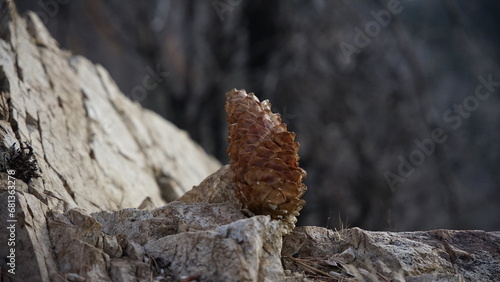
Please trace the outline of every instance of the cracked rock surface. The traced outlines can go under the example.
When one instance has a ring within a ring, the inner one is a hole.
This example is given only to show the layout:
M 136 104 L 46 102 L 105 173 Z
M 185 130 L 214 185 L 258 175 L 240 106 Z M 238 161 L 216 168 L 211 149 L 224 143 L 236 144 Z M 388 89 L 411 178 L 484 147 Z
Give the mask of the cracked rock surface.
M 144 109 L 124 96 L 117 87 L 106 70 L 82 57 L 60 50 L 35 13 L 28 13 L 25 18 L 20 18 L 12 5 L 0 25 L 0 79 L 1 83 L 0 110 L 1 150 L 29 142 L 34 150 L 42 178 L 33 178 L 30 188 L 43 198 L 50 196 L 72 207 L 79 207 L 89 211 L 112 210 L 130 207 L 137 207 L 148 197 L 157 206 L 177 198 L 220 167 L 219 163 L 209 156 L 182 131 L 152 112 Z
M 284 238 L 283 253 L 288 255 L 283 261 L 285 268 L 294 271 L 308 268 L 303 265 L 304 260 L 316 266 L 318 275 L 320 270 L 329 274 L 330 278 L 357 281 L 497 281 L 500 277 L 500 270 L 497 266 L 500 262 L 500 232 L 468 231 L 439 230 L 412 232 L 380 232 L 366 231 L 359 228 L 353 228 L 342 230 L 338 232 L 319 227 L 298 227 L 289 235 Z

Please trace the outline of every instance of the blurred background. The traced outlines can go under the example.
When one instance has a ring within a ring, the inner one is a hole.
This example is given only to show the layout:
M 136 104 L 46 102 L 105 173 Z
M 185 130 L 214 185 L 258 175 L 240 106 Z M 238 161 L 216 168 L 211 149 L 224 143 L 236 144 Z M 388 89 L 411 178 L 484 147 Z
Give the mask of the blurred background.
M 225 94 L 232 88 L 245 89 L 262 99 L 269 99 L 300 143 L 300 165 L 309 173 L 305 184 L 310 188 L 304 197 L 308 203 L 301 213 L 299 224 L 337 228 L 355 226 L 371 230 L 424 230 L 442 228 L 500 230 L 500 73 L 499 62 L 500 32 L 500 2 L 454 0 L 432 1 L 388 0 L 342 1 L 253 1 L 231 0 L 197 1 L 124 1 L 14 0 L 21 13 L 30 10 L 36 12 L 62 47 L 104 66 L 129 98 L 156 112 L 185 130 L 211 154 L 226 164 L 227 130 L 224 108 Z

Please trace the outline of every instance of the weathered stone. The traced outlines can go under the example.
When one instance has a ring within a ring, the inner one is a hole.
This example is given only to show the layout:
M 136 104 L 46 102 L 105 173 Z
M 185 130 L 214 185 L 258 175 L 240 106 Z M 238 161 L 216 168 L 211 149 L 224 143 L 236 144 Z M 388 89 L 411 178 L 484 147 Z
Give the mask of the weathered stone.
M 102 226 L 90 216 L 82 214 L 80 211 L 73 209 L 64 214 L 57 214 L 47 222 L 50 235 L 51 243 L 54 247 L 53 251 L 57 264 L 59 272 L 67 274 L 77 273 L 87 279 L 102 281 L 110 281 L 106 269 L 109 265 L 109 257 L 102 249 Z
M 144 257 L 145 252 L 143 247 L 137 243 L 133 241 L 130 241 L 125 249 L 125 254 L 132 259 L 138 261 L 142 261 Z
M 200 275 L 201 281 L 265 281 L 278 281 L 284 278 L 284 274 L 280 259 L 281 239 L 282 233 L 279 232 L 279 225 L 277 221 L 270 221 L 269 217 L 259 216 L 241 220 L 219 227 L 214 230 L 182 233 L 150 241 L 145 245 L 146 252 L 156 259 L 161 267 L 167 268 L 176 277 L 195 275 Z
M 111 280 L 117 282 L 134 282 L 138 281 L 142 282 L 151 281 L 153 273 L 149 264 L 127 259 L 113 259 L 110 264 L 110 268 L 109 272 Z
M 115 85 L 106 70 L 81 57 L 74 57 L 59 48 L 35 14 L 29 12 L 24 20 L 12 10 L 12 21 L 2 21 L 5 34 L 0 41 L 0 76 L 3 81 L 1 107 L 3 120 L 0 124 L 2 135 L 1 142 L 5 148 L 28 141 L 32 146 L 45 182 L 32 186 L 41 196 L 47 190 L 73 207 L 79 207 L 91 211 L 136 207 L 147 197 L 157 206 L 166 203 L 162 196 L 171 200 L 180 196 L 205 177 L 219 168 L 220 164 L 208 155 L 183 132 L 157 115 L 128 100 Z M 158 183 L 166 175 L 172 180 L 170 186 Z M 71 163 L 78 164 L 79 170 L 75 171 Z
M 188 204 L 180 202 L 173 202 L 169 204 L 151 211 L 147 211 L 134 209 L 127 209 L 114 212 L 105 211 L 92 214 L 94 218 L 103 225 L 103 231 L 107 234 L 118 236 L 125 236 L 129 240 L 144 244 L 149 240 L 189 231 L 208 230 L 213 229 L 221 225 L 230 223 L 239 219 L 245 218 L 240 212 L 227 203 L 223 204 L 216 204 L 200 203 Z
M 117 238 L 115 236 L 111 236 L 107 234 L 104 234 L 103 239 L 104 244 L 103 247 L 104 252 L 110 256 L 112 258 L 118 258 L 122 256 L 123 252 L 122 248 L 121 247 L 118 242 Z
M 336 273 L 341 275 L 343 279 L 367 280 L 388 279 L 392 281 L 496 281 L 500 276 L 500 270 L 496 266 L 500 264 L 500 232 L 439 230 L 415 232 L 377 232 L 367 231 L 357 228 L 346 229 L 338 232 L 318 227 L 298 227 L 293 233 L 285 237 L 284 241 L 283 252 L 288 255 L 284 262 L 285 268 L 295 271 L 309 270 L 300 263 L 306 262 L 319 273 Z M 330 278 L 338 276 L 331 275 L 324 277 Z
M 83 248 L 88 256 L 106 257 L 106 253 L 101 253 L 104 242 L 99 229 L 99 224 L 84 212 L 118 209 L 128 207 L 136 207 L 148 197 L 155 206 L 166 204 L 161 195 L 169 199 L 177 198 L 221 165 L 208 155 L 183 132 L 158 116 L 133 103 L 121 94 L 105 70 L 80 57 L 73 57 L 67 52 L 61 50 L 34 13 L 28 13 L 24 19 L 17 15 L 13 1 L 0 1 L 0 156 L 13 145 L 18 148 L 28 140 L 33 148 L 41 177 L 31 179 L 29 185 L 17 178 L 15 186 L 17 273 L 11 278 L 26 281 L 45 281 L 63 279 L 78 280 L 79 272 L 72 273 L 60 270 L 59 265 L 73 269 L 69 263 L 71 251 L 64 248 Z M 2 221 L 7 220 L 7 191 L 8 175 L 2 170 L 0 192 Z M 162 187 L 156 180 L 162 175 L 168 175 L 174 184 L 165 191 L 159 192 Z M 7 244 L 0 244 L 0 253 L 7 254 Z M 8 234 L 0 231 L 0 241 L 6 242 Z M 113 247 L 109 252 L 114 256 L 120 256 L 119 251 Z M 106 264 L 98 266 L 104 272 L 99 274 L 106 275 Z M 72 226 L 65 233 L 57 227 Z M 55 228 L 50 237 L 48 224 Z M 70 209 L 78 207 L 83 210 L 77 212 Z M 107 263 L 102 259 L 92 263 Z M 3 259 L 0 267 L 6 267 Z M 97 223 L 93 228 L 87 225 Z M 69 214 L 59 215 L 69 210 Z
M 163 207 L 152 211 L 153 215 L 158 218 L 174 219 L 176 221 L 178 228 L 178 233 L 182 232 L 204 230 L 208 230 L 213 229 L 221 225 L 228 224 L 237 220 L 245 218 L 245 216 L 236 209 L 230 203 L 198 203 L 188 204 L 180 202 L 173 202 Z M 198 217 L 195 215 L 203 215 L 203 217 Z
M 178 201 L 189 203 L 196 203 L 200 202 L 213 203 L 231 203 L 234 207 L 239 209 L 242 208 L 241 200 L 237 199 L 235 193 L 236 187 L 232 181 L 234 174 L 229 165 L 225 165 L 216 172 L 212 174 L 204 180 L 198 185 L 194 187 L 189 191 L 180 197 Z

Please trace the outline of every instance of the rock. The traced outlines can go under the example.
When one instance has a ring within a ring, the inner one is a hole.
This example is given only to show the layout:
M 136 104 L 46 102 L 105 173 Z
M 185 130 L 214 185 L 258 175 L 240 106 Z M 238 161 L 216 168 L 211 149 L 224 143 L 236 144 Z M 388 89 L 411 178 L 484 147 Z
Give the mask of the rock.
M 500 276 L 500 270 L 497 266 L 500 262 L 500 232 L 438 230 L 414 232 L 377 232 L 367 231 L 357 228 L 346 229 L 339 232 L 318 227 L 297 227 L 293 233 L 284 238 L 283 252 L 287 258 L 283 260 L 285 268 L 295 271 L 313 271 L 326 279 L 331 278 L 358 281 L 382 281 L 386 280 L 395 281 L 497 281 Z
M 202 182 L 186 193 L 177 200 L 187 203 L 205 202 L 208 203 L 231 203 L 234 207 L 239 209 L 243 207 L 241 203 L 236 197 L 235 192 L 236 187 L 232 180 L 234 176 L 233 171 L 231 170 L 229 165 L 225 165 L 219 169 L 219 170 L 208 177 Z
M 157 240 L 149 241 L 145 246 L 146 252 L 157 259 L 159 266 L 167 268 L 178 280 L 181 276 L 200 275 L 201 281 L 265 281 L 278 281 L 284 279 L 284 274 L 280 259 L 281 235 L 278 231 L 278 222 L 270 221 L 269 217 L 258 216 L 247 219 L 240 220 L 228 225 L 224 225 L 213 230 L 206 231 L 190 232 L 164 237 Z
M 15 199 L 16 239 L 16 279 L 27 281 L 47 281 L 61 278 L 77 281 L 82 274 L 70 272 L 79 266 L 71 265 L 73 247 L 81 248 L 90 257 L 96 257 L 100 274 L 94 277 L 106 277 L 107 256 L 118 256 L 120 252 L 115 246 L 103 253 L 96 249 L 102 248 L 103 240 L 94 243 L 95 238 L 80 238 L 75 233 L 79 224 L 85 225 L 96 221 L 89 221 L 88 213 L 139 206 L 147 198 L 156 207 L 178 197 L 220 167 L 219 163 L 209 156 L 182 131 L 152 112 L 146 110 L 128 100 L 119 90 L 104 69 L 81 57 L 76 57 L 60 49 L 34 13 L 28 13 L 24 19 L 17 14 L 13 1 L 1 1 L 0 8 L 0 160 L 2 164 L 0 194 L 3 221 L 9 213 L 7 203 L 10 195 L 7 190 L 9 177 L 5 169 L 10 163 L 5 157 L 10 149 L 18 150 L 29 141 L 40 176 L 29 179 L 15 178 Z M 49 226 L 72 226 L 66 233 L 53 233 L 49 236 Z M 72 211 L 65 220 L 55 215 L 70 211 L 77 207 L 79 212 Z M 0 254 L 7 254 L 10 246 L 1 243 Z M 9 234 L 1 231 L 0 240 L 7 243 Z M 58 240 L 59 236 L 71 236 L 73 242 Z M 2 259 L 2 275 L 7 275 L 5 263 Z M 86 236 L 96 236 L 95 230 L 91 229 Z M 19 166 L 10 168 L 19 172 Z M 164 179 L 169 179 L 168 185 L 164 185 Z M 62 254 L 70 255 L 65 259 Z M 62 268 L 65 275 L 60 275 Z M 76 215 L 84 217 L 71 218 Z
M 189 231 L 208 230 L 245 218 L 240 212 L 227 203 L 215 204 L 201 203 L 189 204 L 178 202 L 173 202 L 169 204 L 151 211 L 147 211 L 134 209 L 127 209 L 114 212 L 105 211 L 92 214 L 97 221 L 103 225 L 103 231 L 107 234 L 115 236 L 125 236 L 127 240 L 131 240 L 144 245 L 148 240 L 157 239 L 167 236 Z
M 76 280 L 75 273 L 86 279 L 105 281 L 128 281 L 145 279 L 146 275 L 160 274 L 162 270 L 175 280 L 185 276 L 198 275 L 201 281 L 221 280 L 226 281 L 279 281 L 285 277 L 281 261 L 282 236 L 286 231 L 279 221 L 273 221 L 267 216 L 259 216 L 246 218 L 236 209 L 227 204 L 196 203 L 192 204 L 173 202 L 150 212 L 134 209 L 95 213 L 92 218 L 76 208 L 62 214 L 55 214 L 49 221 L 48 227 L 59 274 Z M 144 269 L 146 260 L 149 271 L 142 270 L 140 275 L 135 273 L 140 269 Z M 113 255 L 113 260 L 108 253 Z
M 110 258 L 103 250 L 102 231 L 102 226 L 94 219 L 76 209 L 72 209 L 66 213 L 55 215 L 48 223 L 48 227 L 52 246 L 54 246 L 53 254 L 57 264 L 58 272 L 68 275 L 76 274 L 92 281 L 110 281 L 106 270 L 109 266 Z
M 112 258 L 119 258 L 123 255 L 123 251 L 121 247 L 118 242 L 117 238 L 115 236 L 111 236 L 107 234 L 104 234 L 103 239 L 103 248 L 104 252 L 110 256 Z
M 43 183 L 33 182 L 32 189 L 43 195 L 49 190 L 55 197 L 74 207 L 78 207 L 90 211 L 113 210 L 130 207 L 137 207 L 148 197 L 156 207 L 177 198 L 219 168 L 220 164 L 209 156 L 182 131 L 152 112 L 144 109 L 126 98 L 101 66 L 93 64 L 84 58 L 72 55 L 59 49 L 35 13 L 28 13 L 25 19 L 20 18 L 12 7 L 9 11 L 10 21 L 2 21 L 0 47 L 1 66 L 0 77 L 4 82 L 2 88 L 1 127 L 3 147 L 18 146 L 27 141 L 33 148 L 40 172 L 43 176 Z M 76 174 L 74 164 L 79 164 Z
M 144 282 L 152 280 L 152 273 L 151 268 L 149 264 L 140 262 L 123 259 L 116 259 L 111 261 L 109 273 L 112 281 L 121 282 L 144 281 Z

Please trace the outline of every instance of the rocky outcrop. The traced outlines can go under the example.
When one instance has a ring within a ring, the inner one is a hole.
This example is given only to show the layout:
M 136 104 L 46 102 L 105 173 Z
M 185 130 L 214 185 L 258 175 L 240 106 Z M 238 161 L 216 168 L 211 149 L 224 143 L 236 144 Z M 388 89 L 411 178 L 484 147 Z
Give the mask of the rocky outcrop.
M 61 213 L 77 208 L 86 213 L 143 206 L 159 206 L 177 198 L 221 166 L 217 161 L 209 156 L 182 131 L 152 112 L 145 110 L 125 97 L 102 67 L 91 63 L 86 59 L 60 50 L 36 15 L 29 13 L 24 19 L 18 16 L 12 1 L 0 1 L 0 136 L 2 179 L 1 191 L 2 227 L 11 214 L 15 220 L 17 277 L 23 280 L 37 278 L 47 281 L 51 274 L 59 271 L 55 263 L 53 251 L 60 252 L 65 246 L 50 244 L 48 213 Z M 1 243 L 0 248 L 2 256 L 10 249 L 7 243 Z M 7 242 L 9 234 L 1 231 L 0 242 Z M 8 203 L 15 207 L 15 213 L 9 210 Z M 13 196 L 8 191 L 16 191 Z M 7 173 L 10 168 L 13 175 Z
M 30 187 L 43 197 L 49 190 L 54 198 L 71 206 L 93 211 L 131 207 L 138 207 L 148 196 L 154 205 L 160 205 L 177 198 L 219 167 L 219 163 L 211 157 L 207 156 L 200 147 L 190 140 L 188 135 L 160 117 L 125 98 L 104 69 L 100 66 L 93 64 L 84 58 L 72 55 L 59 49 L 37 17 L 31 13 L 24 19 L 19 18 L 12 9 L 6 12 L 4 4 L 0 46 L 1 63 L 0 74 L 2 83 L 1 110 L 2 145 L 4 149 L 30 142 L 43 178 L 33 178 Z
M 285 268 L 295 271 L 305 271 L 318 277 L 334 279 L 343 279 L 357 281 L 497 281 L 500 277 L 500 270 L 497 266 L 500 262 L 500 232 L 438 230 L 415 232 L 375 232 L 354 228 L 337 231 L 312 226 L 310 227 L 299 227 L 290 235 L 285 238 L 283 247 L 284 261 Z
M 398 233 L 365 231 L 357 228 L 335 231 L 319 227 L 298 227 L 291 231 L 292 226 L 265 216 L 247 217 L 235 195 L 232 171 L 205 154 L 185 133 L 154 114 L 127 100 L 120 92 L 105 70 L 83 58 L 61 51 L 34 14 L 19 18 L 11 1 L 0 1 L 0 184 L 0 219 L 7 227 L 0 233 L 1 281 L 311 281 L 339 280 L 396 281 L 492 281 L 500 279 L 500 232 L 438 230 L 434 231 Z

